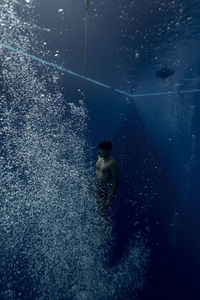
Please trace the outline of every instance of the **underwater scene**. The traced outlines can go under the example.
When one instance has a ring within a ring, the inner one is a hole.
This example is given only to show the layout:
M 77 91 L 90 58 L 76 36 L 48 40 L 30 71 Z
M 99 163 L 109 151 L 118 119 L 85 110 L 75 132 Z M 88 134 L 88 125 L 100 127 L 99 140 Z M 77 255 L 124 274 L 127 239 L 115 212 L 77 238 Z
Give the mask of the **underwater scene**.
M 200 70 L 200 1 L 195 0 L 9 0 L 0 0 L 0 234 L 0 300 L 200 300 Z

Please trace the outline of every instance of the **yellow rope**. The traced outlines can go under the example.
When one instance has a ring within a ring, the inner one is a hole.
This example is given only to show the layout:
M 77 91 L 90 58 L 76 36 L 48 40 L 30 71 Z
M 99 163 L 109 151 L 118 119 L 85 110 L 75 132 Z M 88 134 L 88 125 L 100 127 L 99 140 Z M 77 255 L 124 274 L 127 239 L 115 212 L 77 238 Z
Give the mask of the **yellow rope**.
M 88 18 L 89 4 L 89 0 L 85 0 L 86 10 L 86 19 L 85 36 L 85 43 L 84 60 L 84 89 L 83 100 L 84 108 L 83 106 L 84 112 L 84 118 L 83 131 L 83 135 L 84 141 L 85 141 L 86 117 L 86 93 L 87 71 L 87 63 L 88 45 Z M 85 149 L 83 149 L 83 169 L 85 166 Z
M 87 66 L 87 60 L 88 44 L 88 5 L 86 8 L 86 22 L 85 37 L 85 50 L 84 65 L 84 79 L 85 77 L 84 84 L 84 105 L 86 105 L 86 82 Z
M 84 85 L 83 104 L 84 113 L 83 128 L 83 173 L 85 169 L 85 147 L 84 147 L 86 139 L 86 133 L 85 135 L 86 127 L 86 93 L 87 71 L 87 62 L 88 44 L 88 16 L 89 4 L 89 0 L 85 0 L 86 10 L 86 19 L 85 38 L 85 42 L 84 61 Z M 82 229 L 85 223 L 86 213 L 86 206 L 84 202 L 84 211 L 83 216 L 82 227 Z M 83 182 L 82 180 L 83 186 L 83 187 L 86 186 L 85 177 L 84 175 L 83 177 Z

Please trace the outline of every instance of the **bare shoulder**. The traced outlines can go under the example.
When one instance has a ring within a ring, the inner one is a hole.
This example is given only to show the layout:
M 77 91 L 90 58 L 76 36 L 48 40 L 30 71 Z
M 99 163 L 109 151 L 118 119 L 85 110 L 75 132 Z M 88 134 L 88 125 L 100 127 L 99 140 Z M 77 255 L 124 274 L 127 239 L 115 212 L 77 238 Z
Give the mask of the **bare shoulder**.
M 115 164 L 117 164 L 116 160 L 111 156 L 110 161 L 110 163 Z
M 118 166 L 116 161 L 112 156 L 109 162 L 110 167 L 117 169 L 118 169 Z
M 104 159 L 98 155 L 98 157 L 97 161 L 102 161 Z

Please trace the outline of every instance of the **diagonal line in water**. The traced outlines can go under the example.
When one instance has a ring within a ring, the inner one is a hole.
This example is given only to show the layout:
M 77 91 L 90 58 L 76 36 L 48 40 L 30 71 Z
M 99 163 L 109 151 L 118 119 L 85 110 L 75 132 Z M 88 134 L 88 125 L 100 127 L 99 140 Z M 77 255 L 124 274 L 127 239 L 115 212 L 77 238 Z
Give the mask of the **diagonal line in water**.
M 70 74 L 74 76 L 76 76 L 80 78 L 85 79 L 85 77 L 77 73 L 71 71 L 65 68 L 59 66 L 53 63 L 47 61 L 38 57 L 27 53 L 23 51 L 19 50 L 15 48 L 0 42 L 0 46 L 1 46 L 17 53 L 24 56 L 40 62 L 41 63 L 45 64 L 62 71 Z M 102 86 L 106 88 L 110 88 L 111 87 L 100 82 L 94 80 L 90 78 L 86 77 L 87 80 L 96 84 Z
M 54 68 L 62 71 L 72 75 L 80 78 L 85 79 L 85 77 L 84 76 L 67 69 L 59 66 L 55 64 L 45 60 L 33 55 L 27 53 L 5 44 L 1 42 L 0 41 L 0 46 L 1 46 L 7 49 L 15 52 L 26 57 L 30 58 L 39 62 L 50 66 Z M 138 97 L 158 96 L 167 95 L 177 94 L 192 93 L 200 92 L 200 89 L 187 90 L 175 91 L 159 92 L 155 93 L 131 94 L 124 91 L 117 89 L 113 89 L 118 93 L 123 94 L 129 97 L 135 98 Z M 107 88 L 111 88 L 111 87 L 107 85 L 93 79 L 86 77 L 86 80 L 91 82 L 97 85 Z
M 123 91 L 116 89 L 114 90 L 117 92 L 133 98 L 140 97 L 157 96 L 167 95 L 176 94 L 193 93 L 200 92 L 200 89 L 187 90 L 177 91 L 172 91 L 162 92 L 152 93 L 136 94 L 131 94 L 124 91 Z

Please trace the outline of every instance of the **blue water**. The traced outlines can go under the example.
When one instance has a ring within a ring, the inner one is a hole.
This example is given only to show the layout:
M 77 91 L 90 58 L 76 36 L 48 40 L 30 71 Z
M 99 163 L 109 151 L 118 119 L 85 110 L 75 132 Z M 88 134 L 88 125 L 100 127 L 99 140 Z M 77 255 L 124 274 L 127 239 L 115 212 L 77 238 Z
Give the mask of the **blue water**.
M 199 119 L 199 55 L 198 51 L 199 37 L 199 1 L 171 1 L 167 4 L 163 1 L 142 2 L 132 1 L 93 1 L 90 6 L 89 23 L 87 90 L 86 108 L 83 99 L 83 72 L 85 16 L 84 1 L 52 1 L 27 0 L 13 1 L 3 0 L 0 5 L 1 100 L 0 105 L 1 178 L 0 231 L 1 238 L 0 281 L 0 299 L 56 299 L 137 299 L 141 300 L 152 299 L 198 299 L 199 257 L 199 160 L 200 156 Z M 99 226 L 92 186 L 94 177 L 98 142 L 108 138 L 113 144 L 112 154 L 118 163 L 120 171 L 120 185 L 113 203 L 108 242 L 101 247 L 98 243 Z M 154 72 L 168 65 L 176 71 L 172 77 L 163 80 L 156 77 Z

